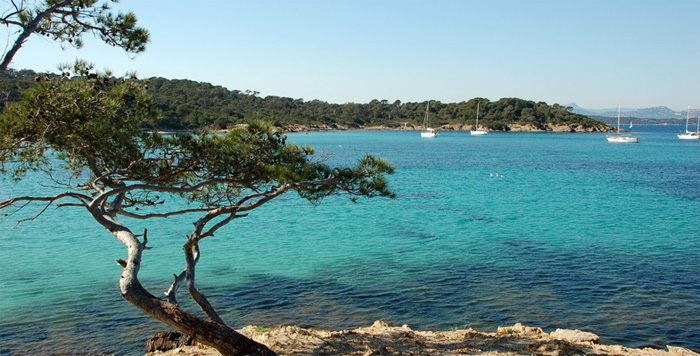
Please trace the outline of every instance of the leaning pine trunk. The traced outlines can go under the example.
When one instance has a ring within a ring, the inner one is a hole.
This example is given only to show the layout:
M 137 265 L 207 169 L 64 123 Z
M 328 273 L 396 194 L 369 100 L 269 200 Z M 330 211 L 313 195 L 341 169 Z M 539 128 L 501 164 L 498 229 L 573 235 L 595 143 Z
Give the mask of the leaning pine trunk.
M 277 354 L 264 345 L 248 338 L 226 325 L 198 317 L 185 311 L 175 304 L 157 298 L 147 291 L 140 283 L 137 277 L 140 266 L 142 253 L 146 246 L 137 239 L 135 235 L 126 229 L 115 229 L 111 232 L 125 244 L 128 250 L 128 259 L 125 263 L 120 282 L 120 288 L 123 298 L 131 303 L 150 316 L 192 337 L 199 342 L 217 349 L 224 356 L 251 355 L 272 356 Z

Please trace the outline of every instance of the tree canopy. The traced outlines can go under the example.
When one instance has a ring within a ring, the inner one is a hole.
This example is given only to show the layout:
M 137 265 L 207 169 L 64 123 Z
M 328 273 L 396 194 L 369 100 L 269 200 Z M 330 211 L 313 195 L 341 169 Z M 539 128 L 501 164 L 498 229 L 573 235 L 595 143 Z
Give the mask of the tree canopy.
M 45 172 L 63 193 L 42 195 L 42 186 L 37 186 L 36 195 L 13 197 L 0 203 L 0 210 L 16 211 L 33 202 L 65 208 L 75 207 L 86 209 L 90 216 L 125 245 L 128 258 L 118 261 L 123 268 L 120 287 L 123 297 L 149 315 L 215 348 L 224 354 L 273 354 L 269 349 L 237 333 L 222 320 L 195 283 L 195 270 L 201 256 L 199 242 L 215 233 L 232 221 L 288 192 L 295 192 L 302 198 L 316 204 L 329 195 L 344 193 L 352 197 L 394 197 L 387 184 L 386 175 L 393 173 L 393 166 L 381 159 L 367 154 L 355 167 L 332 167 L 314 156 L 312 148 L 289 143 L 283 133 L 262 122 L 253 122 L 246 127 L 234 129 L 224 135 L 215 135 L 203 130 L 164 136 L 148 129 L 158 117 L 148 93 L 140 81 L 128 78 L 118 79 L 89 73 L 91 67 L 79 62 L 75 67 L 79 75 L 72 79 L 67 76 L 40 76 L 37 84 L 23 93 L 21 100 L 6 107 L 0 115 L 0 171 L 22 180 L 29 171 Z M 176 215 L 192 215 L 194 227 L 184 243 L 185 265 L 166 292 L 166 300 L 156 297 L 140 284 L 138 274 L 144 253 L 148 248 L 148 231 L 138 235 L 129 228 L 129 221 L 164 218 Z M 182 284 L 208 318 L 201 318 L 179 307 L 176 295 Z M 170 202 L 185 199 L 190 203 L 185 207 Z

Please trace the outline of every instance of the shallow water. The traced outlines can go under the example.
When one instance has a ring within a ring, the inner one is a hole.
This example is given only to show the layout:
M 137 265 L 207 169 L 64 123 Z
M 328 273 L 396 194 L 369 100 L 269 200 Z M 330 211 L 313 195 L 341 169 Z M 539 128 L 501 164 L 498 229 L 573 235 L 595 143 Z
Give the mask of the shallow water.
M 629 145 L 609 144 L 601 134 L 558 134 L 492 133 L 485 137 L 472 137 L 467 133 L 447 132 L 435 139 L 420 139 L 418 132 L 344 132 L 289 134 L 289 140 L 315 147 L 319 154 L 331 154 L 331 163 L 352 164 L 369 151 L 390 160 L 398 170 L 389 178 L 399 198 L 362 200 L 356 204 L 343 197 L 330 197 L 317 207 L 289 194 L 237 221 L 203 242 L 198 285 L 234 327 L 290 324 L 325 329 L 344 329 L 370 325 L 375 319 L 408 324 L 417 329 L 450 329 L 472 327 L 485 331 L 518 322 L 552 331 L 557 328 L 575 328 L 595 332 L 606 342 L 633 347 L 676 345 L 700 351 L 700 143 L 677 140 L 678 126 L 637 126 L 633 129 L 642 143 Z M 14 227 L 17 216 L 0 219 L 3 267 L 0 271 L 0 354 L 86 354 L 91 353 L 140 354 L 153 331 L 168 329 L 148 318 L 120 298 L 117 284 L 121 268 L 112 261 L 124 257 L 124 247 L 78 209 L 50 210 L 39 219 Z M 151 249 L 145 256 L 141 278 L 148 287 L 165 291 L 172 276 L 183 268 L 181 247 L 193 219 L 179 217 L 146 225 L 135 223 L 140 229 L 148 225 Z M 1 182 L 0 199 L 30 191 L 27 186 Z

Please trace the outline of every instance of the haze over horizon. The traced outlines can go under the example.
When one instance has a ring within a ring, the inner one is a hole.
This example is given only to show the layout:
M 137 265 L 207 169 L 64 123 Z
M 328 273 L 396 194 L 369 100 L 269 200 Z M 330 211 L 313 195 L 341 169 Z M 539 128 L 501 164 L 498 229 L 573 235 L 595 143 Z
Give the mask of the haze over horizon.
M 378 2 L 366 0 L 328 2 L 319 0 L 203 1 L 194 6 L 188 1 L 145 1 L 123 0 L 113 8 L 119 11 L 134 11 L 141 25 L 151 32 L 151 40 L 145 52 L 133 57 L 86 35 L 83 49 L 66 48 L 36 35 L 32 36 L 15 58 L 12 68 L 55 72 L 56 65 L 80 58 L 95 63 L 99 69 L 108 68 L 118 76 L 134 70 L 143 78 L 156 76 L 171 79 L 187 79 L 220 85 L 232 90 L 254 90 L 262 94 L 339 103 L 381 100 L 459 102 L 482 96 L 493 101 L 507 97 L 567 105 L 574 103 L 589 110 L 616 107 L 619 100 L 627 108 L 667 107 L 676 111 L 700 107 L 700 0 L 638 1 L 611 0 L 569 1 L 539 0 L 529 1 L 389 0 Z M 16 38 L 3 27 L 0 34 L 5 46 Z

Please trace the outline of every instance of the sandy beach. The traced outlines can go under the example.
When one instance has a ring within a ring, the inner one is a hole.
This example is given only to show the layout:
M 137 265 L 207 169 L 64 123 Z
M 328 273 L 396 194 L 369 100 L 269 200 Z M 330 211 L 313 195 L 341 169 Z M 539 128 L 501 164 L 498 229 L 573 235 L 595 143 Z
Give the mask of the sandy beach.
M 557 330 L 548 334 L 539 328 L 529 327 L 518 324 L 511 327 L 501 327 L 494 333 L 480 332 L 472 329 L 437 332 L 412 330 L 408 325 L 392 326 L 377 320 L 372 326 L 342 331 L 327 331 L 301 328 L 294 326 L 284 326 L 273 329 L 264 329 L 250 326 L 240 330 L 245 335 L 268 346 L 280 355 L 296 356 L 309 355 L 360 355 L 364 356 L 381 355 L 428 355 L 443 356 L 466 355 L 609 355 L 632 356 L 700 356 L 700 354 L 684 348 L 669 346 L 664 350 L 647 348 L 643 349 L 626 348 L 618 345 L 602 345 L 598 343 L 599 337 L 592 333 L 575 330 Z M 215 356 L 221 354 L 210 348 L 195 346 L 172 346 L 170 350 L 149 352 L 145 356 Z

